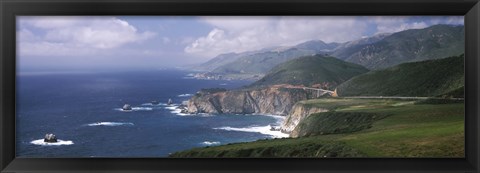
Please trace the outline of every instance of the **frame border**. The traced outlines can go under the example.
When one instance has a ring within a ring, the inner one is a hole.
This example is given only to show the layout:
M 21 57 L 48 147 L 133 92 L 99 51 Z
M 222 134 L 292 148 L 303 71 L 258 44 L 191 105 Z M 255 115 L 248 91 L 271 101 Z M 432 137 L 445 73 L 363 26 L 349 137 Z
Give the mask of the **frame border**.
M 1 55 L 0 62 L 0 172 L 181 172 L 299 172 L 382 172 L 478 172 L 480 165 L 479 125 L 479 81 L 480 53 L 479 49 L 480 31 L 480 3 L 476 0 L 332 0 L 301 0 L 297 1 L 289 0 L 222 0 L 138 0 L 106 0 L 102 1 L 86 0 L 0 0 L 0 51 Z M 465 109 L 465 158 L 434 159 L 368 158 L 360 158 L 296 159 L 292 158 L 264 159 L 257 158 L 205 159 L 167 158 L 118 158 L 114 159 L 98 158 L 57 159 L 15 158 L 15 110 L 16 26 L 15 19 L 16 15 L 133 15 L 137 16 L 156 15 L 243 15 L 251 16 L 264 15 L 397 15 L 465 15 L 465 86 Z

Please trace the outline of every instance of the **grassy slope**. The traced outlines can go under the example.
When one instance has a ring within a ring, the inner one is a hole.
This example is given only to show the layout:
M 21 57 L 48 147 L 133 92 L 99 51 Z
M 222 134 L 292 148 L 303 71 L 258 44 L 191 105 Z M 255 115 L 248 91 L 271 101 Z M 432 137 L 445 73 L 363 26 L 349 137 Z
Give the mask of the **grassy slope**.
M 372 71 L 355 77 L 343 83 L 337 87 L 337 93 L 341 96 L 435 96 L 445 94 L 463 87 L 464 85 L 464 55 L 435 60 L 430 60 L 419 62 L 407 63 L 382 70 Z
M 322 135 L 289 139 L 276 139 L 203 148 L 197 148 L 190 150 L 175 153 L 170 157 L 362 157 L 366 156 L 371 157 L 464 157 L 464 104 L 460 103 L 444 104 L 414 104 L 416 101 L 409 100 L 375 99 L 354 99 L 332 98 L 304 101 L 300 102 L 307 106 L 316 106 L 340 112 L 359 112 L 386 115 L 386 117 L 372 123 L 370 128 L 351 133 Z
M 264 77 L 250 86 L 266 86 L 276 84 L 288 84 L 309 86 L 318 83 L 324 83 L 339 84 L 355 76 L 368 72 L 368 69 L 356 64 L 350 63 L 331 57 L 322 56 L 318 54 L 314 56 L 307 56 L 288 61 L 275 67 Z
M 377 121 L 389 115 L 364 112 L 337 112 L 333 111 L 331 112 L 317 113 L 309 116 L 299 124 L 296 126 L 294 133 L 295 137 L 300 136 L 313 136 L 331 134 L 349 133 L 364 130 L 372 127 L 373 122 Z

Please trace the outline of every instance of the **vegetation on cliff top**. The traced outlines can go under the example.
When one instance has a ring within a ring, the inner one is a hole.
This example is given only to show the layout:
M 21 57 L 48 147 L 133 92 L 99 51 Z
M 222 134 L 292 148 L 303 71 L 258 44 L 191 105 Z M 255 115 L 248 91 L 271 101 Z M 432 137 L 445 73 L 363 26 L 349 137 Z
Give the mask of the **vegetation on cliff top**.
M 464 55 L 435 60 L 430 60 L 418 62 L 406 63 L 382 70 L 373 71 L 354 77 L 346 82 L 343 83 L 337 87 L 337 94 L 340 96 L 437 96 L 445 94 L 458 97 L 463 97 L 464 75 Z
M 463 157 L 465 153 L 464 146 L 464 103 L 432 104 L 414 104 L 419 100 L 381 99 L 361 99 L 329 98 L 304 101 L 302 103 L 309 106 L 314 106 L 331 109 L 331 117 L 336 114 L 354 115 L 358 113 L 368 115 L 382 115 L 386 117 L 368 123 L 368 127 L 360 130 L 347 133 L 316 135 L 310 135 L 298 138 L 262 140 L 254 142 L 224 145 L 212 147 L 200 148 L 174 153 L 169 157 L 366 157 Z M 304 130 L 311 131 L 322 128 L 313 124 Z M 329 129 L 339 128 L 333 126 Z M 308 121 L 313 119 L 304 119 Z
M 372 123 L 389 115 L 361 112 L 324 112 L 322 113 L 317 113 L 309 115 L 306 119 L 302 120 L 295 128 L 294 132 L 293 137 L 304 136 L 312 136 L 332 134 L 349 133 L 364 130 L 372 127 Z

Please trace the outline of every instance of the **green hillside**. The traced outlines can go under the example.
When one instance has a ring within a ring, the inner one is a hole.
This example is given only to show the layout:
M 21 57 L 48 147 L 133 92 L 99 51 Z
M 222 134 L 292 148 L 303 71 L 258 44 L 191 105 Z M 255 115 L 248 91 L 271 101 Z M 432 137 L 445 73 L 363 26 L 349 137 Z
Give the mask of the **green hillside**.
M 465 33 L 464 26 L 442 25 L 436 25 L 422 29 L 412 29 L 399 32 L 387 36 L 381 40 L 373 43 L 372 44 L 360 45 L 339 49 L 331 54 L 346 61 L 362 65 L 370 69 L 382 69 L 407 62 L 412 62 L 439 58 L 458 55 L 464 52 L 465 41 L 464 34 Z
M 422 61 L 418 62 L 406 63 L 382 70 L 372 71 L 355 77 L 343 83 L 337 87 L 337 94 L 340 96 L 439 96 L 447 93 L 454 94 L 457 98 L 462 91 L 457 91 L 464 86 L 464 54 L 461 55 L 442 59 Z
M 349 133 L 364 130 L 372 127 L 373 122 L 386 117 L 388 115 L 370 113 L 360 112 L 327 112 L 321 113 L 313 114 L 309 116 L 299 124 L 297 126 L 295 129 L 295 136 L 311 136 L 331 134 Z
M 426 103 L 416 104 L 422 100 L 390 99 L 327 98 L 323 99 L 300 101 L 305 106 L 327 108 L 329 112 L 314 114 L 300 122 L 296 129 L 300 137 L 296 138 L 262 140 L 258 141 L 199 148 L 174 153 L 169 157 L 463 157 L 465 153 L 464 144 L 464 103 L 448 103 L 436 104 Z
M 307 56 L 294 59 L 281 64 L 275 67 L 261 79 L 251 85 L 252 86 L 266 86 L 276 84 L 289 84 L 310 86 L 314 84 L 322 84 L 328 89 L 332 89 L 341 83 L 355 76 L 368 72 L 368 69 L 356 64 L 350 63 L 331 57 L 322 56 L 317 54 L 313 56 Z

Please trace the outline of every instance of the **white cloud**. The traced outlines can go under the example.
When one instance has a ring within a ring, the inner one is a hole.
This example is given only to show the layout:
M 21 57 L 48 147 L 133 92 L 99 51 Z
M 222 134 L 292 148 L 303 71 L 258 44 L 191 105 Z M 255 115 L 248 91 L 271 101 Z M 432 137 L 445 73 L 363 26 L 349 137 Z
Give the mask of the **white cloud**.
M 202 21 L 212 25 L 218 28 L 224 29 L 226 30 L 237 31 L 266 25 L 272 24 L 276 21 L 272 21 L 273 17 L 257 16 L 253 17 L 237 16 L 231 16 L 227 17 L 221 16 L 210 16 L 208 17 L 201 17 Z
M 202 17 L 201 20 L 215 27 L 205 36 L 198 38 L 184 49 L 186 53 L 200 55 L 209 58 L 221 53 L 232 52 L 239 52 L 260 49 L 262 48 L 281 45 L 284 46 L 297 44 L 305 41 L 317 39 L 327 42 L 343 42 L 358 38 L 364 35 L 367 25 L 359 21 L 354 17 L 315 17 L 310 17 Z
M 390 33 L 397 32 L 410 29 L 419 29 L 424 28 L 429 26 L 428 24 L 423 21 L 412 22 L 408 22 L 408 21 L 410 17 L 406 16 L 375 16 L 377 17 L 373 17 L 372 23 L 376 25 L 377 33 Z
M 133 26 L 127 22 L 117 18 L 111 17 L 58 17 L 47 16 L 43 17 L 20 17 L 20 31 L 16 31 L 19 39 L 19 51 L 20 55 L 53 56 L 71 56 L 86 55 L 98 52 L 104 50 L 116 48 L 131 43 L 140 42 L 151 38 L 157 34 L 150 32 L 140 32 Z M 34 30 L 37 32 L 32 32 Z
M 464 16 L 447 16 L 449 17 L 441 18 L 436 18 L 432 20 L 431 21 L 432 24 L 438 24 L 443 23 L 443 24 L 460 25 L 464 25 Z
M 170 41 L 170 38 L 166 37 L 162 37 L 162 42 L 165 44 L 170 43 L 171 39 Z

